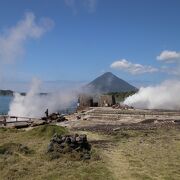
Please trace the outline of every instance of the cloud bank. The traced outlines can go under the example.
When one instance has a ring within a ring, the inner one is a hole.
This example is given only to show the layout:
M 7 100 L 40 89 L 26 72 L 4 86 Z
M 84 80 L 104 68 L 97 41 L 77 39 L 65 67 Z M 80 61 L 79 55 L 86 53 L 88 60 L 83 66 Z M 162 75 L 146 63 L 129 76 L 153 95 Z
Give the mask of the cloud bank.
M 47 18 L 41 18 L 37 23 L 35 15 L 31 12 L 27 12 L 22 20 L 19 21 L 15 26 L 8 29 L 4 32 L 0 34 L 0 62 L 7 63 L 12 63 L 14 62 L 23 55 L 25 50 L 24 46 L 27 40 L 32 39 L 37 39 L 41 37 L 42 35 L 53 27 L 54 23 L 51 19 Z
M 122 59 L 114 62 L 109 66 L 114 69 L 122 70 L 129 73 L 134 75 L 147 73 L 151 73 L 158 72 L 165 73 L 170 75 L 179 76 L 180 74 L 180 52 L 167 50 L 165 50 L 161 52 L 156 58 L 158 61 L 164 63 L 163 65 L 162 65 L 158 68 L 146 65 L 139 64 L 137 63 L 133 63 L 125 59 Z
M 121 59 L 123 60 L 119 60 L 112 63 L 110 67 L 114 69 L 123 70 L 132 74 L 138 74 L 149 73 L 153 73 L 158 71 L 158 69 L 150 66 L 146 66 L 139 64 L 134 64 L 129 61 L 125 59 Z

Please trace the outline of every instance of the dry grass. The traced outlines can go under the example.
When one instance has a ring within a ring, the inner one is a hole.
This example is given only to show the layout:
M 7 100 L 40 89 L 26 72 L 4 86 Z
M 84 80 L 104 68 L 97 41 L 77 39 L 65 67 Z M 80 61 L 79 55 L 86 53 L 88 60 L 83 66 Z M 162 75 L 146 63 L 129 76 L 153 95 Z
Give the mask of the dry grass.
M 122 130 L 118 132 L 111 136 L 102 133 L 102 134 L 87 132 L 91 138 L 92 142 L 94 143 L 94 147 L 98 148 L 102 158 L 106 165 L 106 166 L 111 173 L 114 179 L 120 180 L 123 179 L 135 179 L 139 180 L 150 179 L 154 180 L 155 179 L 180 180 L 180 133 L 179 129 L 173 128 L 168 128 L 164 127 L 154 130 Z
M 166 180 L 172 179 L 176 180 L 180 179 L 180 134 L 179 129 L 159 129 L 152 131 L 131 131 L 133 130 L 119 132 L 115 137 L 115 141 L 117 142 L 117 147 L 107 151 L 104 151 L 104 155 L 109 163 L 109 169 L 114 175 L 115 179 L 143 179 L 141 180 L 148 179 L 168 179 Z
M 76 180 L 102 180 L 106 179 L 113 180 L 135 179 L 139 180 L 150 179 L 155 179 L 180 180 L 180 133 L 179 129 L 172 128 L 170 129 L 163 128 L 155 130 L 142 131 L 136 130 L 132 130 L 120 131 L 113 135 L 109 135 L 89 132 L 78 132 L 81 133 L 87 133 L 93 148 L 91 160 L 85 161 L 78 161 L 70 155 L 62 155 L 60 158 L 51 160 L 46 153 L 47 145 L 51 136 L 55 132 L 62 133 L 67 133 L 67 130 L 61 127 L 53 126 L 48 126 L 46 127 L 42 126 L 28 132 L 20 130 L 8 130 L 0 129 L 0 179 L 45 179 L 54 180 L 58 179 L 69 180 L 69 179 Z M 7 149 L 12 153 L 4 153 L 3 148 Z M 22 150 L 19 149 L 21 143 L 26 148 Z
M 46 152 L 47 147 L 50 138 L 50 134 L 55 132 L 62 133 L 67 133 L 67 130 L 63 128 L 55 126 L 50 126 L 46 127 L 42 126 L 29 131 L 24 131 L 10 130 L 0 129 L 0 150 L 7 149 L 11 150 L 11 153 L 5 152 L 0 153 L 0 179 L 6 180 L 7 179 L 44 179 L 48 179 L 52 180 L 59 179 L 64 179 L 62 180 L 71 179 L 73 180 L 78 179 L 85 179 L 89 180 L 100 179 L 113 179 L 110 173 L 98 156 L 95 150 L 93 150 L 91 160 L 87 161 L 78 161 L 73 158 L 69 155 L 64 155 L 57 159 L 51 160 Z M 25 153 L 18 150 L 19 144 L 27 147 L 27 148 L 34 153 Z

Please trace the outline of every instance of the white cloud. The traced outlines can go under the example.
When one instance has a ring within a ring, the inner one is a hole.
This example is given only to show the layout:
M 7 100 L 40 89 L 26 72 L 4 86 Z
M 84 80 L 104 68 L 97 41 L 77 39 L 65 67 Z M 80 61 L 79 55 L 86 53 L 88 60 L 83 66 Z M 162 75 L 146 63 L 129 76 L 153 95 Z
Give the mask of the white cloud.
M 157 56 L 157 60 L 163 61 L 166 62 L 172 63 L 176 61 L 179 61 L 180 59 L 180 52 L 165 50 L 164 51 L 163 50 L 159 56 Z
M 151 73 L 159 71 L 157 70 L 159 69 L 150 66 L 146 66 L 139 64 L 134 64 L 130 62 L 125 59 L 121 59 L 123 60 L 119 60 L 112 63 L 110 67 L 114 69 L 116 69 L 123 70 L 132 74 L 136 74 Z
M 97 4 L 97 0 L 64 0 L 65 4 L 69 7 L 73 9 L 72 10 L 76 13 L 77 12 L 77 8 L 79 5 L 82 6 L 88 10 L 89 13 L 90 11 L 90 13 L 95 11 Z
M 170 75 L 179 76 L 180 74 L 180 52 L 165 50 L 161 52 L 159 56 L 155 57 L 158 58 L 156 59 L 164 63 L 166 63 L 166 65 L 163 65 L 160 70 L 162 72 L 166 73 Z
M 31 12 L 27 12 L 29 13 L 25 13 L 25 17 L 21 20 L 13 27 L 10 28 L 0 35 L 0 62 L 10 63 L 14 62 L 23 55 L 24 51 L 24 47 L 25 43 L 28 39 L 35 39 L 39 38 L 47 31 L 52 28 L 54 23 L 53 22 L 51 19 L 47 18 L 43 18 L 38 22 L 36 22 L 36 18 L 34 14 Z

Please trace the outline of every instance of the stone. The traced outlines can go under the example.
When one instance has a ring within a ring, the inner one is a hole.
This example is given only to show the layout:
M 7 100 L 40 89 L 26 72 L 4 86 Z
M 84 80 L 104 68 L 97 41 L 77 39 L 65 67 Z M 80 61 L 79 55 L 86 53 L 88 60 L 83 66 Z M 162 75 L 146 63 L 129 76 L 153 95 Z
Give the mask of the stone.
M 50 153 L 67 153 L 71 153 L 75 151 L 82 154 L 79 155 L 83 158 L 81 159 L 90 159 L 90 156 L 91 146 L 88 142 L 87 139 L 87 135 L 85 134 L 77 135 L 79 134 L 71 135 L 67 135 L 61 136 L 57 134 L 54 134 L 50 141 L 49 145 L 48 143 L 47 152 Z
M 48 145 L 47 152 L 52 152 L 54 150 L 53 146 L 53 142 L 50 142 Z

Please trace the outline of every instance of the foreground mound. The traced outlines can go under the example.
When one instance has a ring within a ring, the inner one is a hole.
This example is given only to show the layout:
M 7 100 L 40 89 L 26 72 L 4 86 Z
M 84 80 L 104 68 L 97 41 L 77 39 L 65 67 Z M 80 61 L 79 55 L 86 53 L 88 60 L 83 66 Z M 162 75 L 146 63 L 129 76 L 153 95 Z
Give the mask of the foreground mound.
M 28 134 L 34 136 L 42 137 L 46 138 L 50 138 L 56 133 L 60 135 L 62 135 L 68 132 L 66 128 L 60 126 L 54 125 L 43 125 L 38 127 L 37 127 L 29 131 Z

